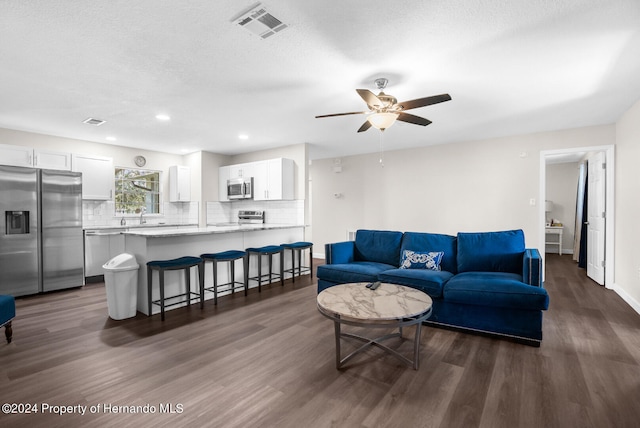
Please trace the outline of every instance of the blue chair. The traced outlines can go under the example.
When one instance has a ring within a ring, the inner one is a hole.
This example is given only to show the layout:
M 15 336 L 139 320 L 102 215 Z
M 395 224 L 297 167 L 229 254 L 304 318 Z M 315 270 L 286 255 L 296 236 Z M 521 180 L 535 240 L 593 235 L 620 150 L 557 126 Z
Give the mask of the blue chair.
M 147 263 L 148 299 L 149 316 L 152 316 L 152 304 L 156 304 L 160 306 L 161 310 L 161 320 L 165 321 L 165 307 L 183 303 L 185 300 L 189 306 L 191 303 L 191 295 L 194 294 L 199 297 L 201 309 L 204 307 L 204 262 L 202 258 L 198 257 L 185 256 L 177 259 L 151 261 Z M 186 289 L 184 293 L 165 298 L 164 272 L 168 270 L 185 270 Z M 199 293 L 195 293 L 191 292 L 190 279 L 190 270 L 193 266 L 198 268 L 199 282 Z M 160 298 L 156 300 L 152 300 L 152 274 L 154 270 L 159 272 L 159 284 Z M 169 304 L 165 304 L 165 300 L 170 300 L 172 299 L 180 299 Z
M 291 250 L 292 268 L 290 269 L 285 269 L 284 272 L 290 272 L 292 276 L 292 282 L 295 282 L 295 274 L 296 268 L 295 255 L 297 255 L 298 265 L 297 269 L 298 271 L 298 276 L 302 275 L 302 273 L 310 273 L 312 279 L 313 277 L 313 257 L 312 253 L 313 243 L 309 242 L 301 241 L 298 242 L 282 244 L 280 245 L 286 249 L 284 250 Z M 301 259 L 302 250 L 303 251 L 307 249 L 311 250 L 310 251 L 310 266 L 302 266 Z
M 13 296 L 7 295 L 0 295 L 0 327 L 4 326 L 7 343 L 11 343 L 12 337 L 12 321 L 15 316 L 15 300 Z
M 248 248 L 246 249 L 249 259 L 251 255 L 258 255 L 258 275 L 253 277 L 248 277 L 248 281 L 250 280 L 257 281 L 259 292 L 261 292 L 262 281 L 264 277 L 268 277 L 268 283 L 271 283 L 273 278 L 277 279 L 279 278 L 282 286 L 284 286 L 284 259 L 283 261 L 284 250 L 283 246 L 271 245 L 262 247 Z M 280 273 L 278 274 L 272 272 L 272 258 L 274 254 L 278 254 L 280 259 Z M 268 261 L 269 273 L 262 275 L 262 260 L 263 256 L 268 256 Z M 250 270 L 247 264 L 247 272 Z
M 247 252 L 238 250 L 223 251 L 225 252 L 203 254 L 200 256 L 205 262 L 210 261 L 212 262 L 213 272 L 213 287 L 205 287 L 205 290 L 214 292 L 214 304 L 217 304 L 218 287 L 226 286 L 230 286 L 231 293 L 235 293 L 236 285 L 240 285 L 244 287 L 244 294 L 247 295 L 248 287 L 248 256 Z M 220 262 L 228 262 L 230 265 L 230 281 L 224 284 L 218 284 L 217 275 L 217 264 Z M 235 261 L 243 259 L 244 281 L 242 282 L 235 281 Z

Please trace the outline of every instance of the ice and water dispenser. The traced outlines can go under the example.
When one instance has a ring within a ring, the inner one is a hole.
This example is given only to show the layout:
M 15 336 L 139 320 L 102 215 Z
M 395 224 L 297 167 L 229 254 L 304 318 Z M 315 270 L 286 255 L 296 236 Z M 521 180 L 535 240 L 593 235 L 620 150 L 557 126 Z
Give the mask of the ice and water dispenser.
M 29 211 L 5 211 L 5 230 L 7 235 L 22 234 L 29 234 Z

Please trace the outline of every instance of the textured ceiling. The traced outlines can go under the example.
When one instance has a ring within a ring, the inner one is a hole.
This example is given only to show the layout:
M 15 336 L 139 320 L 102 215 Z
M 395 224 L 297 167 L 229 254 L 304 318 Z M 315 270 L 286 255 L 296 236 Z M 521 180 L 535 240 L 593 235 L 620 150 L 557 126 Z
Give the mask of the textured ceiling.
M 5 0 L 0 3 L 0 127 L 174 153 L 185 153 L 200 150 L 229 154 L 309 142 L 311 158 L 323 158 L 378 151 L 380 131 L 373 129 L 357 135 L 365 115 L 315 119 L 315 115 L 365 110 L 366 106 L 354 89 L 375 89 L 373 79 L 386 76 L 390 82 L 385 92 L 401 101 L 449 92 L 452 101 L 410 111 L 434 121 L 427 127 L 398 123 L 384 133 L 385 149 L 389 150 L 615 122 L 640 96 L 640 0 L 406 0 L 327 0 L 320 2 L 292 0 L 264 0 L 263 7 L 290 27 L 265 41 L 230 22 L 233 17 L 255 3 L 251 0 L 127 0 L 47 0 Z M 108 121 L 100 128 L 82 123 L 88 116 Z M 172 116 L 167 123 L 154 119 L 159 112 Z M 248 140 L 238 140 L 238 134 L 248 134 Z M 105 141 L 106 136 L 117 137 L 116 142 Z

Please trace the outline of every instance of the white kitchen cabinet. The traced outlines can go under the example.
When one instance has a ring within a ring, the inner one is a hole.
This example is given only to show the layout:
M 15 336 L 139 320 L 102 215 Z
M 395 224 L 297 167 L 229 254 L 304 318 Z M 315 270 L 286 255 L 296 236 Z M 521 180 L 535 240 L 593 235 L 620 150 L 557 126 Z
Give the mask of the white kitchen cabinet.
M 33 154 L 33 149 L 28 147 L 8 145 L 0 145 L 0 161 L 2 165 L 17 166 L 29 167 L 33 166 L 32 160 Z
M 9 145 L 0 145 L 0 163 L 4 165 L 41 168 L 59 170 L 71 170 L 71 153 L 52 151 L 48 150 L 34 149 L 29 147 Z
M 254 200 L 294 200 L 294 163 L 292 159 L 278 158 L 269 160 L 256 162 L 254 164 Z
M 230 166 L 223 166 L 219 168 L 219 182 L 218 180 L 219 185 L 218 200 L 221 202 L 229 202 L 228 196 L 227 189 L 227 181 L 230 177 Z
M 82 181 L 82 198 L 88 200 L 111 200 L 113 197 L 113 190 L 115 182 L 113 159 L 111 158 L 97 156 L 72 154 L 72 170 L 83 174 Z
M 249 178 L 254 176 L 253 169 L 253 163 L 245 163 L 241 164 L 229 165 L 229 178 Z
M 38 168 L 71 171 L 71 153 L 53 151 L 37 149 L 33 149 L 33 166 Z
M 187 202 L 191 200 L 191 183 L 190 168 L 185 166 L 176 166 L 169 166 L 169 198 L 170 202 Z

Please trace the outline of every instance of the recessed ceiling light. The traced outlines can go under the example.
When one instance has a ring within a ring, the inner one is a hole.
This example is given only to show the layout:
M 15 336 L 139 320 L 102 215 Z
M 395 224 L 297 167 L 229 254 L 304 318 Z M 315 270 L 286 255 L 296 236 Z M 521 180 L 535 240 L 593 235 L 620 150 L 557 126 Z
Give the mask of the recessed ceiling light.
M 157 120 L 164 121 L 168 121 L 170 120 L 170 116 L 163 114 L 159 114 L 155 116 Z
M 242 134 L 238 135 L 238 138 L 242 140 L 246 140 L 250 137 L 249 136 L 245 134 Z
M 112 136 L 109 136 L 105 137 L 106 140 L 111 141 L 116 141 L 117 139 L 117 138 Z

